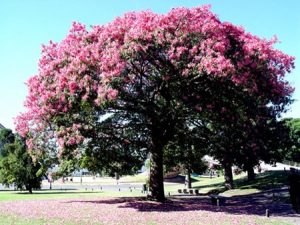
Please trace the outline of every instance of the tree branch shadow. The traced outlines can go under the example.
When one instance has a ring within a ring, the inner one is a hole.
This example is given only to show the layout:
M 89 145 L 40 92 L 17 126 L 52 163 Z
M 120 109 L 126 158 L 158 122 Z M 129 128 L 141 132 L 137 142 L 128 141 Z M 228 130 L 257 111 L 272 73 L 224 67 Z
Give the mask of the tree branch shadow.
M 92 200 L 74 200 L 63 202 L 66 203 L 93 204 L 103 204 L 105 208 L 105 204 L 115 204 L 119 208 L 130 208 L 142 212 L 163 212 L 186 211 L 198 211 L 221 212 L 237 215 L 249 215 L 264 216 L 267 208 L 272 216 L 291 217 L 300 217 L 300 216 L 295 214 L 290 203 L 279 201 L 275 201 L 269 194 L 271 194 L 267 192 L 265 193 L 254 194 L 248 195 L 231 197 L 227 197 L 224 205 L 218 206 L 212 204 L 212 200 L 209 196 L 191 197 L 169 197 L 166 202 L 161 203 L 157 202 L 149 201 L 144 197 L 125 197 L 108 199 Z

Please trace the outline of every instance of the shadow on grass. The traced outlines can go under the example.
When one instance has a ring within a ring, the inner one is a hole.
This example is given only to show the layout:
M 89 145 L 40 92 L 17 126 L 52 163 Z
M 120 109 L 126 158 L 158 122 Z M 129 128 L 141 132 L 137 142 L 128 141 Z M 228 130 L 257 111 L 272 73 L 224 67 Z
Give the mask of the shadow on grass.
M 222 212 L 234 215 L 251 215 L 264 216 L 267 208 L 272 216 L 293 217 L 299 218 L 299 216 L 295 215 L 290 204 L 286 201 L 282 201 L 282 197 L 274 198 L 274 193 L 278 196 L 285 196 L 289 193 L 287 188 L 278 188 L 274 190 L 274 187 L 281 187 L 287 184 L 287 173 L 283 171 L 273 171 L 261 174 L 257 176 L 257 180 L 249 182 L 245 179 L 239 179 L 235 181 L 236 187 L 241 189 L 256 188 L 263 191 L 261 193 L 251 194 L 241 196 L 227 197 L 225 203 L 219 207 L 213 205 L 210 197 L 206 196 L 192 197 L 194 196 L 169 197 L 166 202 L 161 203 L 149 201 L 144 197 L 138 197 L 100 198 L 93 200 L 86 199 L 68 200 L 59 200 L 60 203 L 66 205 L 74 203 L 84 206 L 85 204 L 94 205 L 99 205 L 104 208 L 108 205 L 114 205 L 118 208 L 123 209 L 133 209 L 142 212 L 176 212 L 193 211 L 195 214 L 197 211 L 218 212 Z M 66 191 L 56 190 L 54 191 L 44 190 L 42 191 L 34 192 L 33 195 L 62 194 L 60 195 L 75 194 L 96 193 L 98 192 L 78 191 Z M 199 186 L 200 188 L 205 187 L 217 187 L 211 190 L 221 190 L 223 183 L 221 182 L 216 184 Z M 19 194 L 30 195 L 24 192 Z M 272 189 L 267 188 L 272 187 Z
M 282 187 L 288 185 L 288 172 L 286 171 L 269 171 L 259 174 L 257 174 L 256 179 L 252 181 L 248 181 L 246 177 L 241 178 L 234 180 L 234 185 L 235 189 L 257 189 L 261 191 L 277 188 Z M 200 190 L 206 188 L 210 188 L 212 189 L 208 191 L 208 194 L 214 193 L 215 194 L 224 192 L 226 189 L 224 185 L 224 182 L 220 182 L 216 183 L 203 185 L 198 185 L 192 187 Z
M 99 204 L 104 206 L 112 204 L 117 205 L 118 208 L 130 208 L 142 212 L 162 212 L 185 211 L 198 211 L 221 212 L 237 215 L 251 215 L 264 216 L 267 208 L 272 216 L 293 217 L 300 217 L 295 215 L 289 203 L 274 200 L 273 198 L 263 193 L 258 194 L 253 194 L 245 196 L 227 197 L 225 203 L 219 207 L 213 205 L 209 196 L 197 197 L 170 197 L 163 203 L 153 202 L 141 197 L 127 197 L 93 200 L 75 200 L 65 201 L 64 204 L 76 203 L 81 204 Z M 282 193 L 288 190 L 281 190 Z
M 288 172 L 286 171 L 268 171 L 257 175 L 255 180 L 251 181 L 249 181 L 245 178 L 239 179 L 235 181 L 235 187 L 241 189 L 245 189 L 254 188 L 260 190 L 265 190 L 277 188 L 287 185 L 288 185 Z

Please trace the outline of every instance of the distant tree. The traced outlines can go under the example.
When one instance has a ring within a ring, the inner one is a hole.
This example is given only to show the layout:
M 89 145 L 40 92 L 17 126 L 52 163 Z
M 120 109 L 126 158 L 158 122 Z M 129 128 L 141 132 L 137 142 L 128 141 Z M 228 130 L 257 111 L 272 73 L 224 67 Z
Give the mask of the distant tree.
M 285 159 L 296 162 L 300 162 L 300 118 L 287 118 L 282 121 L 286 124 L 285 125 L 289 130 L 289 135 L 291 143 L 290 150 L 289 148 L 288 154 L 285 155 Z
M 285 126 L 283 121 L 279 120 L 273 116 L 264 116 L 260 115 L 259 119 L 251 121 L 251 123 L 248 127 L 249 130 L 243 134 L 241 141 L 241 145 L 240 150 L 238 153 L 238 158 L 237 163 L 242 169 L 248 173 L 248 180 L 253 180 L 255 177 L 254 166 L 259 165 L 260 160 L 264 161 L 264 162 L 273 164 L 273 163 L 282 161 L 282 160 L 289 151 L 291 147 L 291 140 L 289 136 L 289 129 Z
M 6 153 L 4 151 L 4 147 L 6 144 L 10 144 L 14 142 L 15 138 L 15 137 L 11 130 L 6 128 L 4 129 L 0 129 L 0 157 L 5 155 Z
M 185 124 L 181 128 L 179 125 L 179 129 L 174 136 L 174 140 L 169 143 L 165 148 L 164 153 L 164 164 L 168 170 L 179 166 L 185 170 L 187 186 L 188 188 L 192 188 L 191 173 L 197 173 L 199 174 L 203 172 L 207 169 L 207 165 L 202 160 L 203 156 L 208 153 L 208 149 L 209 143 L 208 139 L 209 137 L 209 130 L 206 126 L 208 125 L 201 124 L 201 126 L 197 126 L 190 124 L 190 127 Z
M 0 183 L 4 184 L 4 185 L 8 186 L 13 184 L 16 188 L 21 189 L 27 189 L 31 194 L 33 189 L 39 189 L 41 186 L 43 171 L 41 170 L 41 166 L 38 162 L 34 162 L 28 152 L 24 141 L 20 137 L 16 137 L 14 143 L 5 144 L 4 147 L 5 155 L 0 158 Z
M 259 116 L 257 113 L 260 106 L 257 95 L 250 93 L 246 93 L 239 88 L 229 83 L 225 83 L 223 86 L 215 91 L 217 96 L 222 96 L 220 99 L 214 99 L 220 104 L 216 104 L 216 112 L 212 113 L 213 120 L 218 122 L 211 123 L 207 133 L 208 133 L 209 147 L 209 154 L 219 161 L 224 169 L 225 186 L 229 189 L 233 188 L 233 179 L 232 166 L 237 164 L 245 162 L 245 155 L 247 155 L 246 149 L 244 145 L 248 143 L 250 135 L 252 131 L 252 125 L 251 121 L 256 120 Z M 224 98 L 223 96 L 230 96 L 232 99 Z M 272 108 L 270 107 L 263 106 L 267 108 Z

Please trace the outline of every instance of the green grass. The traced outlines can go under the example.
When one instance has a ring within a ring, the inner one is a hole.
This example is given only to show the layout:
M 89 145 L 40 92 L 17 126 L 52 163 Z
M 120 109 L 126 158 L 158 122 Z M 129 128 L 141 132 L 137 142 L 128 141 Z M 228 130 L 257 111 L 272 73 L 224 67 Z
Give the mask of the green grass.
M 255 180 L 251 181 L 248 181 L 246 177 L 240 178 L 241 179 L 236 179 L 234 183 L 235 187 L 235 189 L 223 192 L 224 195 L 232 196 L 235 195 L 244 195 L 257 193 L 268 190 L 276 188 L 279 188 L 288 185 L 288 173 L 284 171 L 268 171 L 257 175 Z
M 237 188 L 244 189 L 255 188 L 260 190 L 264 190 L 281 187 L 288 184 L 288 172 L 282 171 L 268 171 L 261 174 L 257 175 L 256 179 L 252 181 L 248 181 L 244 179 L 236 180 L 235 186 L 236 184 Z
M 199 192 L 203 194 L 207 194 L 215 192 L 220 192 L 225 191 L 224 184 L 224 177 L 222 176 L 218 177 L 214 177 L 212 178 L 206 177 L 192 177 L 194 180 L 194 182 L 192 182 L 192 188 L 195 189 L 199 189 Z M 171 192 L 177 192 L 178 189 L 183 189 L 184 187 L 185 189 L 184 184 L 179 184 L 177 185 L 167 186 L 166 189 L 166 191 Z M 245 174 L 241 174 L 241 175 L 234 176 L 234 180 L 241 179 L 245 177 L 246 176 Z
M 252 194 L 271 189 L 281 187 L 288 184 L 287 175 L 284 171 L 270 171 L 258 175 L 254 181 L 248 181 L 245 173 L 234 177 L 234 184 L 236 189 L 225 191 L 224 186 L 224 177 L 209 178 L 199 177 L 194 177 L 193 188 L 199 189 L 201 193 L 213 193 L 211 192 L 221 193 L 228 196 Z M 55 190 L 34 191 L 32 195 L 26 192 L 4 191 L 0 191 L 0 201 L 34 200 L 45 199 L 78 199 L 91 198 L 95 197 L 99 198 L 104 197 L 129 197 L 146 196 L 138 189 L 131 191 L 101 191 L 69 190 L 65 191 Z M 58 219 L 54 219 L 48 220 L 39 218 L 31 219 L 27 219 L 14 215 L 5 215 L 0 213 L 0 225 L 14 224 L 17 225 L 30 225 L 51 224 L 56 225 L 61 224 L 62 221 Z M 282 220 L 273 219 L 269 218 L 257 217 L 256 222 L 258 224 L 286 225 L 291 224 Z M 174 185 L 166 185 L 165 188 L 166 192 L 177 193 L 178 188 L 184 188 L 184 184 L 178 184 Z M 139 175 L 137 176 L 139 177 L 127 178 L 129 181 L 141 179 L 143 177 Z M 76 225 L 72 223 L 65 221 L 64 224 L 71 225 Z M 224 222 L 224 225 L 226 224 L 230 225 L 230 223 Z M 151 224 L 150 220 L 148 224 Z
M 32 195 L 26 192 L 6 191 L 1 191 L 0 194 L 0 201 L 5 201 L 26 200 L 51 199 L 55 199 L 76 198 L 101 197 L 134 197 L 145 196 L 145 194 L 142 194 L 140 190 L 133 190 L 132 192 L 128 191 L 95 191 L 91 192 L 91 191 L 76 190 L 58 191 L 54 190 L 50 191 L 46 191 L 40 190 L 42 191 L 34 191 Z
M 136 174 L 138 175 L 129 176 L 125 176 L 120 178 L 119 182 L 122 183 L 145 183 L 147 178 L 148 177 L 144 174 Z
M 258 193 L 262 191 L 283 186 L 288 184 L 287 173 L 283 171 L 270 171 L 258 175 L 254 181 L 247 181 L 246 174 L 234 176 L 234 181 L 235 189 L 226 191 L 224 187 L 224 180 L 223 176 L 214 178 L 194 177 L 194 181 L 192 185 L 194 189 L 199 189 L 199 192 L 203 194 L 217 193 L 221 193 L 228 196 Z M 144 196 L 139 189 L 133 189 L 132 192 L 123 190 L 119 192 L 117 191 L 106 191 L 65 190 L 67 191 L 55 190 L 50 191 L 48 190 L 34 191 L 33 194 L 28 194 L 28 192 L 0 191 L 0 201 L 19 200 L 47 199 L 60 198 L 70 198 L 93 197 L 119 197 Z M 166 193 L 170 192 L 172 194 L 177 193 L 177 189 L 184 189 L 184 184 L 177 184 L 173 185 L 166 185 L 165 188 Z M 130 182 L 144 179 L 146 177 L 142 174 L 131 177 L 124 177 Z
M 40 225 L 45 224 L 58 225 L 62 224 L 60 219 L 52 219 L 50 222 L 49 219 L 35 219 L 29 218 L 31 219 L 20 217 L 21 216 L 3 215 L 0 214 L 0 225 Z M 73 223 L 63 223 L 66 225 L 76 225 Z
M 226 190 L 224 184 L 224 176 L 212 178 L 200 177 L 193 177 L 194 181 L 192 184 L 192 189 L 198 189 L 200 193 L 204 194 L 217 193 L 221 193 L 228 196 L 239 195 L 244 195 L 258 193 L 263 191 L 288 185 L 288 176 L 287 172 L 283 171 L 269 171 L 257 175 L 255 180 L 248 182 L 246 172 L 239 175 L 234 175 L 234 183 L 235 189 L 231 190 Z M 166 186 L 166 192 L 177 193 L 177 190 L 185 188 L 183 183 L 178 185 Z

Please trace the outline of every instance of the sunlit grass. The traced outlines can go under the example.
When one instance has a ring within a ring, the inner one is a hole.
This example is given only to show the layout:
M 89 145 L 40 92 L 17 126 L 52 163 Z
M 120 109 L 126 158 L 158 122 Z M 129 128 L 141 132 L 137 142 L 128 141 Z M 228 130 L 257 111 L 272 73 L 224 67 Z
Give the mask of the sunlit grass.
M 2 215 L 0 212 L 0 225 L 43 225 L 41 224 L 61 225 L 62 223 L 63 222 L 59 219 L 51 219 L 53 220 L 39 218 L 35 219 L 31 218 L 24 218 L 20 216 L 10 215 Z M 75 223 L 65 222 L 64 225 L 75 225 Z
M 120 178 L 119 182 L 121 183 L 125 182 L 123 183 L 145 183 L 147 179 L 147 176 L 143 173 L 139 174 L 138 174 L 131 176 L 125 176 Z
M 251 181 L 248 181 L 246 177 L 241 178 L 235 180 L 235 189 L 223 192 L 224 195 L 232 196 L 237 195 L 242 195 L 253 194 L 261 192 L 266 190 L 270 190 L 275 188 L 279 188 L 288 185 L 288 172 L 284 171 L 268 171 L 257 175 L 255 180 Z
M 235 189 L 226 191 L 224 187 L 224 177 L 222 176 L 213 178 L 199 177 L 193 177 L 194 181 L 192 184 L 193 189 L 198 189 L 200 194 L 221 193 L 228 196 L 253 194 L 261 192 L 261 191 L 283 186 L 287 184 L 287 174 L 283 171 L 270 171 L 258 175 L 254 181 L 248 181 L 245 173 L 240 175 L 234 176 Z M 103 190 L 104 191 L 88 189 L 86 190 L 48 190 L 34 191 L 33 194 L 28 194 L 27 192 L 3 191 L 0 192 L 0 201 L 10 200 L 43 199 L 63 198 L 94 197 L 92 196 L 101 197 L 120 197 L 141 196 L 145 196 L 145 193 L 141 193 L 141 189 L 121 189 L 121 191 L 115 191 Z M 182 189 L 185 188 L 184 183 L 179 183 L 181 184 L 165 185 L 165 190 L 166 194 L 170 193 L 171 195 L 178 194 L 178 189 Z M 123 182 L 127 181 L 128 182 L 138 181 L 142 182 L 147 176 L 140 174 L 139 175 L 124 177 Z
M 230 214 L 220 214 L 220 212 L 215 212 L 213 206 L 209 205 L 205 207 L 212 207 L 209 211 L 202 210 L 200 204 L 196 214 L 194 210 L 182 212 L 173 211 L 167 212 L 139 212 L 139 209 L 134 207 L 140 204 L 130 206 L 129 202 L 123 202 L 121 197 L 137 197 L 146 196 L 146 193 L 141 193 L 141 189 L 123 190 L 120 191 L 96 190 L 87 189 L 89 190 L 60 190 L 34 191 L 32 195 L 26 192 L 0 191 L 0 204 L 5 204 L 10 208 L 10 205 L 26 205 L 26 207 L 19 207 L 19 214 L 23 209 L 28 211 L 28 218 L 15 213 L 15 208 L 8 209 L 4 207 L 7 212 L 0 212 L 0 225 L 13 224 L 17 225 L 64 224 L 70 225 L 83 224 L 102 224 L 105 218 L 116 214 L 122 216 L 117 224 L 128 224 L 132 217 L 140 218 L 147 217 L 147 221 L 140 224 L 163 224 L 157 222 L 157 216 L 162 221 L 181 221 L 182 217 L 182 213 L 188 214 L 189 224 L 217 224 L 227 225 L 236 224 L 242 224 L 246 225 L 251 224 L 286 225 L 291 225 L 292 223 L 286 222 L 282 219 L 265 217 L 245 214 L 241 215 Z M 272 172 L 268 172 L 258 175 L 255 181 L 247 181 L 246 173 L 234 177 L 234 180 L 236 189 L 223 192 L 226 196 L 243 195 L 257 193 L 270 188 L 286 185 L 287 181 L 287 174 L 282 171 L 276 171 Z M 220 177 L 212 178 L 194 177 L 193 187 L 200 190 L 203 193 L 209 193 L 213 191 L 222 192 L 224 188 L 224 178 Z M 177 193 L 178 188 L 184 189 L 184 183 L 172 185 L 169 184 L 165 186 L 166 194 L 171 191 L 171 200 L 173 194 Z M 48 202 L 54 211 L 54 217 L 50 209 L 48 217 L 44 217 L 42 211 L 49 208 L 43 205 Z M 66 213 L 59 209 L 66 209 L 72 215 L 76 214 L 75 218 L 63 216 Z M 107 210 L 112 213 L 103 213 L 99 216 L 102 210 Z M 33 210 L 35 210 L 35 216 L 31 217 Z M 105 222 L 105 224 L 116 224 L 113 222 Z M 176 216 L 176 220 L 168 220 Z M 143 204 L 150 204 L 145 200 Z M 188 207 L 191 203 L 186 203 Z M 64 208 L 64 204 L 69 208 Z M 140 209 L 144 209 L 141 204 Z M 111 204 L 109 199 L 112 199 Z
M 234 189 L 230 190 L 226 190 L 224 184 L 224 176 L 210 178 L 208 177 L 193 177 L 194 181 L 192 184 L 192 189 L 198 189 L 200 194 L 221 193 L 227 196 L 243 195 L 252 194 L 258 193 L 263 191 L 288 185 L 288 176 L 287 172 L 283 171 L 268 171 L 257 175 L 255 180 L 251 181 L 247 181 L 247 174 L 243 173 L 239 175 L 234 175 Z M 172 194 L 178 193 L 178 189 L 182 189 L 186 188 L 183 183 L 165 187 L 166 192 L 170 192 Z
M 33 191 L 33 194 L 29 194 L 28 192 L 6 191 L 4 191 L 0 192 L 0 201 L 12 201 L 19 200 L 52 199 L 56 199 L 75 198 L 79 198 L 102 197 L 133 197 L 146 196 L 143 192 L 142 194 L 140 189 L 132 189 L 132 191 L 127 190 L 125 191 L 94 191 L 74 190 L 70 190 L 62 191 L 58 190 L 44 191 Z
M 214 177 L 210 178 L 211 177 L 204 177 L 199 176 L 195 177 L 192 177 L 194 181 L 193 183 L 192 181 L 192 188 L 194 189 L 198 189 L 200 194 L 208 194 L 212 192 L 220 192 L 224 191 L 224 177 L 222 176 L 218 177 Z M 177 192 L 179 188 L 180 189 L 186 188 L 184 185 L 184 183 L 176 185 L 168 186 L 167 185 L 166 190 L 169 192 Z M 243 174 L 234 176 L 234 180 L 242 179 L 245 178 L 246 174 L 244 172 Z

